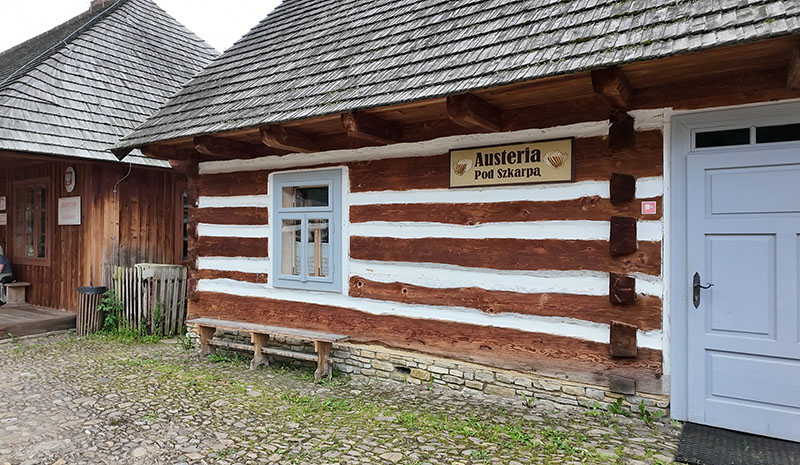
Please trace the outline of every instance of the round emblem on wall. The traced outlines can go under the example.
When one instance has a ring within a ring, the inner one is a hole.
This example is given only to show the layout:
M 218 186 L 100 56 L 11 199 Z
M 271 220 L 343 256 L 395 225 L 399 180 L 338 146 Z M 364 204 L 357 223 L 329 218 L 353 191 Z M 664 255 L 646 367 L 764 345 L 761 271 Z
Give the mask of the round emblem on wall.
M 74 168 L 70 166 L 66 169 L 65 173 L 64 182 L 64 186 L 67 192 L 68 193 L 72 193 L 76 185 L 76 174 Z

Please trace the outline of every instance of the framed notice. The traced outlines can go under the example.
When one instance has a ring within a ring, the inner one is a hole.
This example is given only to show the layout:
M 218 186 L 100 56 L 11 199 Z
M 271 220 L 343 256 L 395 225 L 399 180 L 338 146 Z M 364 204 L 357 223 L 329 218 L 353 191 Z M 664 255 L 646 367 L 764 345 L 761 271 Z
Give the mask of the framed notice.
M 80 195 L 75 197 L 66 197 L 58 199 L 58 225 L 81 225 L 81 199 Z
M 472 187 L 523 184 L 569 182 L 574 180 L 573 138 L 564 139 L 454 150 L 450 150 L 450 187 Z
M 0 196 L 0 211 L 5 211 L 6 209 L 6 197 L 4 196 Z
M 7 213 L 3 212 L 5 213 L 0 213 L 0 226 L 6 226 L 7 224 Z

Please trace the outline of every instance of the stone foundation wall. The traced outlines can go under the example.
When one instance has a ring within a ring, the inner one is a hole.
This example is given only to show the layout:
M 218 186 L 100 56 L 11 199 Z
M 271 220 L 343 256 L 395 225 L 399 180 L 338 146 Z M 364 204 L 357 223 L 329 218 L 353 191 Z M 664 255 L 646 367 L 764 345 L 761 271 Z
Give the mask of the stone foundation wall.
M 360 344 L 342 343 L 335 345 L 329 359 L 337 371 L 352 376 L 375 377 L 419 385 L 431 383 L 448 387 L 455 390 L 508 397 L 517 397 L 522 400 L 541 399 L 572 406 L 594 406 L 596 402 L 604 408 L 622 398 L 624 407 L 636 412 L 641 401 L 650 409 L 669 410 L 669 396 L 630 392 L 631 386 L 624 387 L 627 393 L 613 392 L 608 388 L 526 373 L 503 370 L 487 366 L 429 356 L 424 354 Z M 282 337 L 270 338 L 270 346 L 301 352 L 314 353 L 313 343 Z M 243 343 L 251 343 L 249 333 L 222 332 L 218 331 L 214 338 Z M 198 339 L 194 327 L 189 327 L 188 334 L 197 349 Z M 312 362 L 305 362 L 277 357 L 281 360 L 311 367 L 316 365 Z M 271 355 L 270 360 L 277 359 Z

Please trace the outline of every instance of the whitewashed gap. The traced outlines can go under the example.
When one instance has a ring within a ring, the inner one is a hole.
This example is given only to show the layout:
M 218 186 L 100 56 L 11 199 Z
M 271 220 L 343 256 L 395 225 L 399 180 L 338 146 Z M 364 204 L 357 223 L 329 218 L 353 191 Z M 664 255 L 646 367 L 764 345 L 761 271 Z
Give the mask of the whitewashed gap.
M 271 262 L 269 258 L 233 257 L 198 257 L 197 269 L 207 270 L 236 271 L 250 273 L 271 273 Z
M 199 223 L 197 227 L 198 235 L 202 237 L 221 237 L 244 238 L 269 238 L 271 234 L 271 227 L 267 225 L 237 225 L 221 224 Z

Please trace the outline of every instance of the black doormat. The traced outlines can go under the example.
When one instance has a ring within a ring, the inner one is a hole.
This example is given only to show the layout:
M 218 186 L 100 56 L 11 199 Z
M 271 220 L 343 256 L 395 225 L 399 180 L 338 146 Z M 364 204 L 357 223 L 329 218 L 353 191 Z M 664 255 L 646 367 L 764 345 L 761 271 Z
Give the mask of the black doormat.
M 684 423 L 675 460 L 679 462 L 696 465 L 800 465 L 800 443 L 787 441 L 731 431 L 692 423 Z

